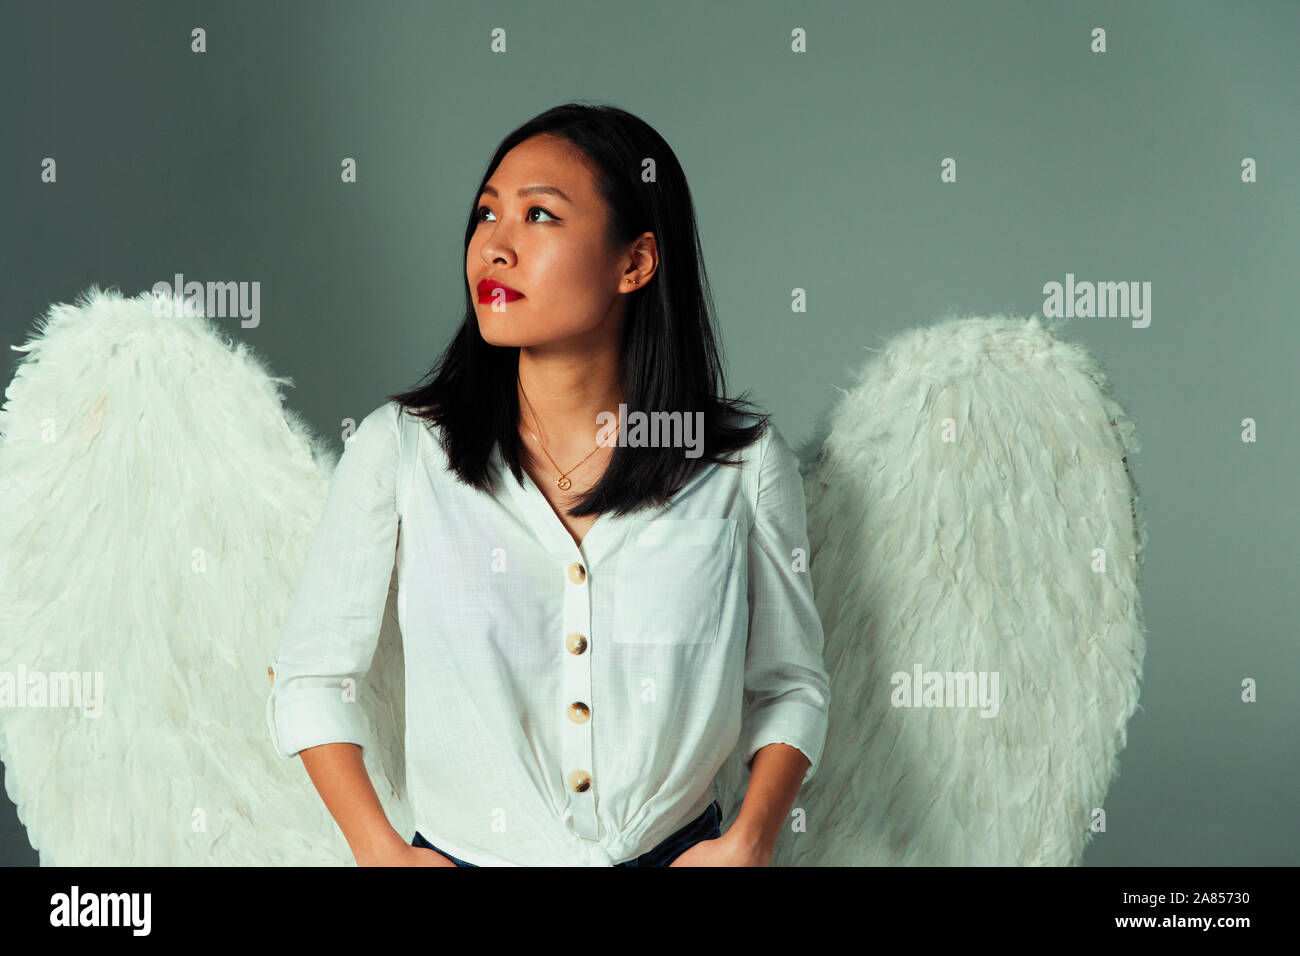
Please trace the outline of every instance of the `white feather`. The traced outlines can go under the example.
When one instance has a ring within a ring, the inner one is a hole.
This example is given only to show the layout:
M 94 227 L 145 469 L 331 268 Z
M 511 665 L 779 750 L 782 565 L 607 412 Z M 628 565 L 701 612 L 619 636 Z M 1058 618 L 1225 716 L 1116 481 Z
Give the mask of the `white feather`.
M 270 665 L 298 575 L 322 512 L 335 455 L 281 402 L 279 383 L 243 344 L 231 349 L 208 319 L 156 317 L 148 294 L 130 300 L 94 289 L 73 305 L 54 305 L 9 388 L 0 419 L 0 672 L 103 672 L 104 708 L 97 718 L 77 708 L 0 707 L 0 758 L 5 763 L 7 789 L 43 865 L 335 865 L 352 863 L 352 855 L 298 759 L 284 760 L 273 753 L 264 716 Z M 371 775 L 395 827 L 409 827 L 400 789 L 401 662 L 391 604 L 365 699 L 380 700 L 375 681 L 396 687 L 395 710 L 368 708 L 384 746 L 365 748 Z
M 778 865 L 1079 865 L 1096 809 L 1103 807 L 1137 702 L 1145 641 L 1138 587 L 1139 555 L 1147 540 L 1136 519 L 1137 492 L 1123 459 L 1138 448 L 1134 425 L 1112 396 L 1102 369 L 1081 347 L 1057 340 L 1038 321 L 997 316 L 954 320 L 902 333 L 870 361 L 803 451 L 814 590 L 826 633 L 826 660 L 832 683 L 830 726 L 820 768 L 795 801 L 806 813 L 806 831 L 782 838 L 773 861 Z M 978 708 L 893 707 L 891 674 L 912 672 L 918 662 L 926 672 L 999 672 L 1001 705 L 997 717 L 980 717 Z M 1094 548 L 1105 554 L 1105 572 L 1094 571 Z

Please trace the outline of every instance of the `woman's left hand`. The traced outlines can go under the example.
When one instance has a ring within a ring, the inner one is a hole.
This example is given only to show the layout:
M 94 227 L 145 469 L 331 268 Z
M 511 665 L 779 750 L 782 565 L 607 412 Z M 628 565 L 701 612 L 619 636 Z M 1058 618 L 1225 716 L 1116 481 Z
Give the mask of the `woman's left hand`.
M 773 851 L 746 839 L 732 827 L 718 838 L 705 840 L 691 846 L 672 861 L 668 866 L 734 866 L 767 867 Z

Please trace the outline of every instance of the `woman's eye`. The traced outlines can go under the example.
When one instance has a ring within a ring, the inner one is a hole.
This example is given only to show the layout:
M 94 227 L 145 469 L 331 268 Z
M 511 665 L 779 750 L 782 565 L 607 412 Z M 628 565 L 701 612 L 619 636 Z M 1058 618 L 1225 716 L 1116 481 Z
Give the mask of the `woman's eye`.
M 485 214 L 491 215 L 492 211 L 487 206 L 479 206 L 475 218 L 480 222 L 485 221 Z M 541 212 L 555 221 L 559 221 L 559 219 L 543 207 L 537 206 L 531 206 L 528 211 L 529 217 L 534 210 Z M 529 221 L 536 221 L 531 219 Z

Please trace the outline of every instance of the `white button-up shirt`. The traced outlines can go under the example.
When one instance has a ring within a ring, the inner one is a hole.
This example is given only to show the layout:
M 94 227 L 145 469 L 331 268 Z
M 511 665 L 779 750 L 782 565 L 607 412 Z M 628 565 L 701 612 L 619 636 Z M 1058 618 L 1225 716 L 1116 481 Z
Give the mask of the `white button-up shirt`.
M 644 854 L 701 813 L 714 798 L 714 776 L 738 746 L 747 767 L 757 749 L 777 741 L 796 747 L 817 767 L 826 736 L 830 689 L 822 658 L 823 636 L 808 571 L 805 499 L 796 457 L 773 425 L 746 450 L 742 466 L 705 464 L 665 507 L 624 515 L 602 514 L 578 545 L 526 472 L 522 487 L 494 451 L 495 495 L 473 489 L 456 478 L 434 433 L 390 402 L 367 415 L 344 448 L 281 637 L 266 715 L 274 748 L 282 758 L 323 743 L 372 741 L 363 709 L 343 687 L 360 687 L 373 656 L 396 560 L 399 620 L 405 661 L 405 755 L 408 793 L 416 829 L 441 850 L 478 865 L 612 865 Z

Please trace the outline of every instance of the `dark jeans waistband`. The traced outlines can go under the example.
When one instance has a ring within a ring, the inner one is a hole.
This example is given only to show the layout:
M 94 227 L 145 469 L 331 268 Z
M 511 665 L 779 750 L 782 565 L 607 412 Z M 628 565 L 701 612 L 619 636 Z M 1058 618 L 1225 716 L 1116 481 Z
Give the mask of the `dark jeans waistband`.
M 720 836 L 721 808 L 719 801 L 713 800 L 700 815 L 680 828 L 651 850 L 633 859 L 615 865 L 619 867 L 648 866 L 666 866 L 692 846 L 706 839 L 715 839 Z M 423 835 L 416 831 L 412 845 L 434 850 L 447 858 L 460 867 L 475 867 L 476 865 L 457 858 L 431 844 Z

